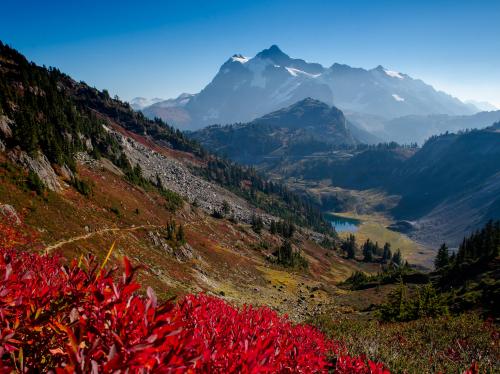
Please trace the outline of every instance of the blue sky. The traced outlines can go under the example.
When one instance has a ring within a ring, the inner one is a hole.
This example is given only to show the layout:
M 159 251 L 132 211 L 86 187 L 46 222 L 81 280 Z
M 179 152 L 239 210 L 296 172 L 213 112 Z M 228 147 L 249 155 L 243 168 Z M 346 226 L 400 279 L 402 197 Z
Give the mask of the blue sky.
M 315 0 L 301 1 L 208 1 L 93 1 L 28 1 L 4 1 L 0 25 L 0 39 L 19 50 L 36 63 L 55 66 L 77 79 L 127 99 L 137 96 L 169 98 L 184 92 L 196 93 L 209 82 L 223 62 L 235 53 L 251 56 L 275 43 L 289 55 L 329 66 L 335 62 L 370 68 L 380 65 L 419 78 L 462 99 L 486 100 L 500 107 L 500 0 L 459 1 L 319 1 Z

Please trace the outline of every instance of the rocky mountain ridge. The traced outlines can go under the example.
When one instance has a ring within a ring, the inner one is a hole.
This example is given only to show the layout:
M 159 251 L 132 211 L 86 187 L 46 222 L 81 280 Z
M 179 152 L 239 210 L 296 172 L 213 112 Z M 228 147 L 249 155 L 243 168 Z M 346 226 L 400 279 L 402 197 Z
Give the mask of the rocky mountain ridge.
M 470 104 L 466 104 L 448 94 L 438 91 L 422 81 L 401 73 L 387 69 L 381 66 L 368 70 L 335 63 L 329 69 L 321 65 L 290 57 L 277 46 L 273 45 L 250 58 L 237 54 L 229 58 L 221 67 L 211 82 L 200 92 L 187 97 L 157 103 L 143 109 L 144 113 L 151 118 L 157 116 L 182 129 L 198 129 L 208 125 L 247 122 L 273 111 L 292 104 L 307 97 L 311 97 L 337 107 L 342 110 L 393 118 L 405 115 L 418 114 L 471 114 L 478 110 Z

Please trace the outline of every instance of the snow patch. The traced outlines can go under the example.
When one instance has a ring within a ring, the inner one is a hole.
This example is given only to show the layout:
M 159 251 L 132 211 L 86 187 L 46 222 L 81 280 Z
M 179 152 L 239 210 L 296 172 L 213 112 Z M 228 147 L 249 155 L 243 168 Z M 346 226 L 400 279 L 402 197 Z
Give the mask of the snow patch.
M 232 57 L 232 61 L 235 62 L 239 62 L 243 64 L 249 61 L 249 58 L 241 55 L 236 55 Z
M 401 75 L 401 73 L 394 71 L 388 70 L 384 70 L 385 74 L 393 78 L 404 79 L 404 76 Z
M 406 100 L 400 96 L 396 94 L 392 94 L 392 96 L 396 101 L 400 102 L 404 102 Z
M 316 78 L 320 76 L 322 74 L 311 74 L 301 70 L 294 68 L 289 67 L 285 67 L 285 68 L 292 76 L 296 77 L 299 75 L 304 75 L 309 77 Z

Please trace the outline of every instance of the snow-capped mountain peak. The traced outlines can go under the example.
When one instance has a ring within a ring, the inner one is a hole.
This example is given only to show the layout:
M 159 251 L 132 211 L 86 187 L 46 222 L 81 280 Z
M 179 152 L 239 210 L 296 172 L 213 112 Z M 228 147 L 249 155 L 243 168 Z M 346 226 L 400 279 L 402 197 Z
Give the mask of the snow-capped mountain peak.
M 381 66 L 368 70 L 335 63 L 329 69 L 319 64 L 292 57 L 285 53 L 275 44 L 250 58 L 240 54 L 235 54 L 224 63 L 215 77 L 205 88 L 191 97 L 174 99 L 148 107 L 143 111 L 150 116 L 161 116 L 172 124 L 194 129 L 209 125 L 248 122 L 265 114 L 290 105 L 307 97 L 311 97 L 348 112 L 381 117 L 389 119 L 405 115 L 454 114 L 472 114 L 474 110 L 459 100 L 445 93 L 437 91 L 431 86 L 398 71 Z M 173 113 L 175 118 L 168 118 Z M 178 123 L 180 117 L 183 123 Z

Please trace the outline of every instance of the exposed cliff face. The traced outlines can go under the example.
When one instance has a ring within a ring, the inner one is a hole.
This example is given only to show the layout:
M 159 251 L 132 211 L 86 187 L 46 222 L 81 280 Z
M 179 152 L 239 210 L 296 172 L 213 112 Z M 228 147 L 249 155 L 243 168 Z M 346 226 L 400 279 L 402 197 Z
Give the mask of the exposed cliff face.
M 27 170 L 34 172 L 49 190 L 58 192 L 62 190 L 61 182 L 52 166 L 45 155 L 39 152 L 35 157 L 30 157 L 27 153 L 19 149 L 15 149 L 9 152 L 9 158 L 13 161 L 21 165 Z

